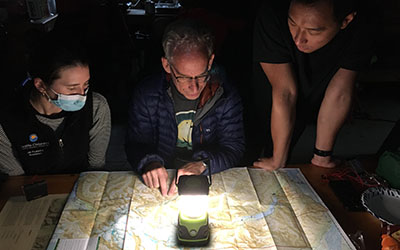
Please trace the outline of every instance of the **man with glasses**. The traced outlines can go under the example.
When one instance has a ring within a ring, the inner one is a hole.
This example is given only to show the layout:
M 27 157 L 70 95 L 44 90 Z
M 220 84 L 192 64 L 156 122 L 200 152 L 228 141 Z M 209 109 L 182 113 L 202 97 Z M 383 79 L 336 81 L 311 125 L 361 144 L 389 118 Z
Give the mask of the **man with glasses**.
M 129 108 L 128 135 L 126 149 L 129 162 L 136 172 L 142 176 L 146 185 L 152 188 L 160 188 L 162 195 L 172 195 L 175 191 L 175 179 L 169 188 L 167 185 L 167 168 L 178 168 L 177 178 L 182 175 L 195 175 L 219 172 L 237 165 L 244 151 L 244 134 L 242 120 L 242 104 L 238 94 L 229 83 L 223 80 L 213 66 L 214 56 L 214 48 L 213 37 L 210 31 L 200 23 L 188 20 L 181 20 L 170 24 L 165 31 L 162 43 L 165 55 L 161 60 L 165 73 L 147 79 L 136 89 Z

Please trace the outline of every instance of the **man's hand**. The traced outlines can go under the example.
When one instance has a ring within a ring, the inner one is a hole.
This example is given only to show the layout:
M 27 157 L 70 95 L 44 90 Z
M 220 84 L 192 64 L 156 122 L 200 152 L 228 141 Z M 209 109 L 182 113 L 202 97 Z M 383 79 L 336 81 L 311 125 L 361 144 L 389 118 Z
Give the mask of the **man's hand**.
M 163 196 L 167 195 L 167 184 L 168 174 L 164 166 L 159 162 L 150 162 L 149 164 L 145 166 L 144 170 L 144 174 L 142 174 L 142 177 L 146 185 L 151 188 L 160 188 L 160 190 Z
M 276 170 L 284 167 L 284 164 L 280 164 L 276 162 L 273 157 L 269 158 L 261 158 L 257 160 L 259 161 L 254 162 L 253 165 L 255 168 L 259 168 L 264 169 L 270 171 Z
M 188 163 L 179 169 L 176 171 L 178 171 L 176 176 L 171 183 L 168 193 L 168 195 L 173 195 L 176 191 L 176 178 L 177 178 L 179 182 L 179 177 L 183 175 L 199 175 L 203 172 L 204 172 L 206 168 L 201 160 L 198 162 L 192 162 Z
M 311 163 L 316 166 L 326 168 L 333 168 L 339 165 L 340 165 L 341 161 L 338 159 L 334 158 L 330 156 L 324 157 L 319 156 L 314 154 L 313 159 L 312 157 Z

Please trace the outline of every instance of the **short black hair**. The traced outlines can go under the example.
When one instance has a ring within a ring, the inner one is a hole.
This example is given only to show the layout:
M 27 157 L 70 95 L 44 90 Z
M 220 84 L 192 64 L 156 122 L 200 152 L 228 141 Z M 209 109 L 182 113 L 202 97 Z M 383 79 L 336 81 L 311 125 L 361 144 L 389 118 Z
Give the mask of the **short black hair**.
M 333 7 L 333 11 L 334 17 L 336 22 L 340 24 L 347 15 L 358 10 L 359 0 L 292 0 L 292 2 L 301 3 L 307 5 L 313 5 L 320 2 L 324 1 L 329 3 Z
M 89 64 L 88 58 L 84 49 L 78 42 L 68 39 L 61 39 L 47 36 L 42 38 L 29 54 L 28 63 L 28 70 L 31 78 L 40 78 L 48 87 L 52 84 L 54 80 L 58 79 L 60 71 L 63 69 L 76 66 L 88 66 Z

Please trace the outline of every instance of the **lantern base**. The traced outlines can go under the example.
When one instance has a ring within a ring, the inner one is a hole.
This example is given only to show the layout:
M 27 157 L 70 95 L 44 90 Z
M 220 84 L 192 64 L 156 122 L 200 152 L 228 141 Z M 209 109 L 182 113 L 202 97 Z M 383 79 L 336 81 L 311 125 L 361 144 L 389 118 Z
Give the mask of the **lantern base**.
M 190 218 L 186 216 L 179 212 L 178 221 L 178 227 L 177 240 L 180 245 L 191 246 L 206 246 L 209 242 L 210 234 L 208 222 L 208 215 L 207 213 L 197 218 Z

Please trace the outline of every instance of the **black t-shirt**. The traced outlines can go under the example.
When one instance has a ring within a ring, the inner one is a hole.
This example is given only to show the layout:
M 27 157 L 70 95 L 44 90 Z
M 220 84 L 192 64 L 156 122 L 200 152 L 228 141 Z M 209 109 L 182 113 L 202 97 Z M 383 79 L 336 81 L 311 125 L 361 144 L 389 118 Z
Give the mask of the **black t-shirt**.
M 171 91 L 174 104 L 175 116 L 178 128 L 178 134 L 176 147 L 175 152 L 174 168 L 178 168 L 184 165 L 188 162 L 192 161 L 192 137 L 193 123 L 194 117 L 196 113 L 196 108 L 198 103 L 198 99 L 194 100 L 189 100 L 178 91 L 173 83 L 171 83 Z
M 372 42 L 367 29 L 369 28 L 363 14 L 360 10 L 353 20 L 344 30 L 340 30 L 336 36 L 325 46 L 312 53 L 304 53 L 298 50 L 291 36 L 288 25 L 288 12 L 290 0 L 268 0 L 261 9 L 255 22 L 253 56 L 255 62 L 278 63 L 292 63 L 297 79 L 299 104 L 304 106 L 304 108 L 318 106 L 322 100 L 326 89 L 330 81 L 339 68 L 357 71 L 365 70 L 369 66 L 372 53 Z

